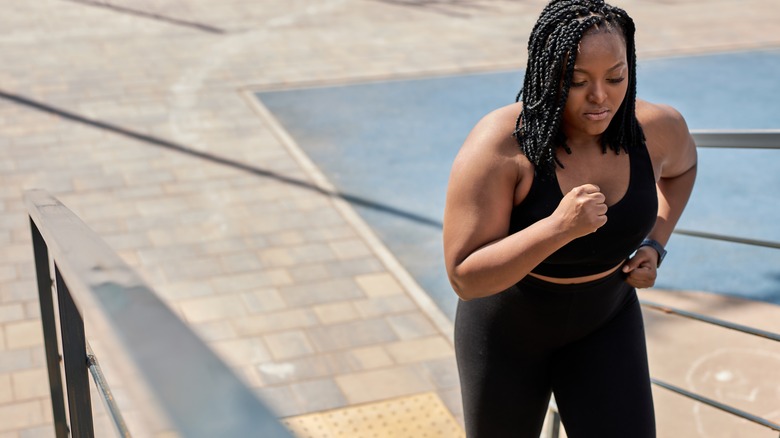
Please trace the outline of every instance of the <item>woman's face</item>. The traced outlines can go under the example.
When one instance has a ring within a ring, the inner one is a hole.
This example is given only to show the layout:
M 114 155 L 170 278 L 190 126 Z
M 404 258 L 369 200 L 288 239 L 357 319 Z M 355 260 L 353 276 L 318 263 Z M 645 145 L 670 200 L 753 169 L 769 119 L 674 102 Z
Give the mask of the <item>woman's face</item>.
M 622 36 L 618 33 L 601 31 L 586 33 L 581 40 L 563 116 L 563 129 L 569 142 L 586 141 L 591 137 L 601 135 L 606 129 L 625 98 L 628 86 L 629 74 L 626 53 L 626 46 Z

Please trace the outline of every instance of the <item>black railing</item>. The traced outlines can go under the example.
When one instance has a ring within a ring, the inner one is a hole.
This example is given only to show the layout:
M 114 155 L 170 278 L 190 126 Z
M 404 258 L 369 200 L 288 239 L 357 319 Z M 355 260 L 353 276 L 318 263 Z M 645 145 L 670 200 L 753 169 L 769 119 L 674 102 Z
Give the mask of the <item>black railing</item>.
M 702 148 L 767 149 L 780 149 L 780 130 L 708 131 L 692 131 L 697 147 Z M 780 342 L 780 334 L 770 332 L 751 327 L 725 321 L 704 315 L 678 309 L 640 299 L 640 304 L 647 309 L 687 318 L 700 322 L 740 332 L 746 334 Z M 776 432 L 780 432 L 780 425 L 766 419 L 657 379 L 651 378 L 653 384 L 695 401 L 765 427 Z M 675 234 L 769 248 L 780 249 L 780 243 L 734 236 L 730 236 L 698 231 L 682 229 L 675 229 Z M 559 434 L 560 421 L 554 401 L 550 405 L 547 437 L 552 438 L 557 438 Z
M 128 388 L 129 399 L 137 411 L 136 420 L 147 419 L 156 432 L 174 432 L 185 437 L 293 437 L 260 400 L 208 346 L 167 307 L 133 270 L 129 267 L 72 212 L 45 192 L 34 190 L 25 194 L 32 235 L 55 432 L 57 438 L 95 436 L 88 373 L 92 373 L 97 391 L 105 403 L 116 430 L 120 436 L 127 437 L 130 433 L 87 340 L 93 341 L 92 346 L 100 345 L 101 360 L 110 360 L 114 370 Z M 65 411 L 64 392 L 69 398 Z M 64 382 L 62 378 L 61 363 L 64 368 Z
M 769 149 L 780 149 L 780 131 L 774 130 L 768 130 L 752 131 L 692 131 L 698 148 Z M 770 332 L 721 320 L 704 315 L 682 310 L 659 304 L 641 300 L 641 304 L 644 308 L 694 320 L 708 324 L 775 341 L 780 341 L 780 335 Z M 776 432 L 780 432 L 780 425 L 723 403 L 683 389 L 655 378 L 651 379 L 654 384 L 687 398 L 704 404 L 768 428 Z M 692 230 L 678 229 L 673 233 L 694 237 L 776 249 L 780 249 L 780 243 L 734 236 L 729 236 Z

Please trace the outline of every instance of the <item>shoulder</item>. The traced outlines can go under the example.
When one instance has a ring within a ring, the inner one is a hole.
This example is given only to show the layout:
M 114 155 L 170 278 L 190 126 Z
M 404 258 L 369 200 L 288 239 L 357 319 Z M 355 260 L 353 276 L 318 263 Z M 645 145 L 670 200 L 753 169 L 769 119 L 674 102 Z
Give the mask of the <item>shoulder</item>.
M 513 135 L 522 106 L 519 102 L 496 109 L 489 113 L 476 123 L 464 142 L 456 159 L 456 164 L 463 165 L 467 162 L 473 164 L 480 163 L 495 170 L 497 168 L 504 168 L 508 170 L 528 167 L 530 163 L 522 153 L 516 140 Z
M 464 146 L 470 145 L 469 140 L 482 142 L 483 147 L 494 148 L 501 148 L 513 143 L 515 147 L 517 144 L 512 135 L 516 127 L 518 117 L 522 108 L 520 103 L 510 104 L 492 111 L 480 119 L 473 128 Z
M 669 135 L 674 136 L 687 137 L 689 133 L 687 125 L 684 118 L 681 113 L 671 106 L 663 104 L 658 104 L 638 99 L 637 98 L 636 111 L 637 118 L 643 129 L 646 135 Z
M 666 176 L 680 173 L 696 163 L 696 150 L 694 141 L 689 131 L 688 125 L 680 112 L 671 106 L 663 104 L 659 104 L 637 99 L 636 108 L 636 115 L 645 135 L 648 151 L 653 161 L 661 172 L 660 176 Z

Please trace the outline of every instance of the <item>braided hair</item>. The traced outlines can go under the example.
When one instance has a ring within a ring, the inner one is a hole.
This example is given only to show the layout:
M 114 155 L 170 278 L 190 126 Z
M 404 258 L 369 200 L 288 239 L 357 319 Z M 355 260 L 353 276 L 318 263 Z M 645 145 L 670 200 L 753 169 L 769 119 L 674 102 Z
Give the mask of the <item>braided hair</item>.
M 591 29 L 619 30 L 625 41 L 629 74 L 628 90 L 622 103 L 608 127 L 601 137 L 601 144 L 604 154 L 609 148 L 619 155 L 621 149 L 627 152 L 636 145 L 644 144 L 645 137 L 635 115 L 636 97 L 636 82 L 635 25 L 630 16 L 622 9 L 608 5 L 602 0 L 552 0 L 543 10 L 531 33 L 528 45 L 528 62 L 523 85 L 515 100 L 523 99 L 522 109 L 513 134 L 525 156 L 534 164 L 541 176 L 548 176 L 554 173 L 556 165 L 564 167 L 555 155 L 558 145 L 571 155 L 571 150 L 566 143 L 566 138 L 561 126 L 562 116 L 571 84 L 579 44 L 584 34 Z

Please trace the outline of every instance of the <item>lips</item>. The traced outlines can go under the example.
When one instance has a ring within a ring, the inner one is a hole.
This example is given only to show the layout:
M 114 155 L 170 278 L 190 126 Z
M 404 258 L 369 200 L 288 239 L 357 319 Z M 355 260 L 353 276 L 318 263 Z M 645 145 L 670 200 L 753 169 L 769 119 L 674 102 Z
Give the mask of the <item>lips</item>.
M 601 108 L 586 112 L 584 115 L 585 118 L 592 121 L 598 121 L 605 120 L 608 116 L 610 112 L 609 109 Z

